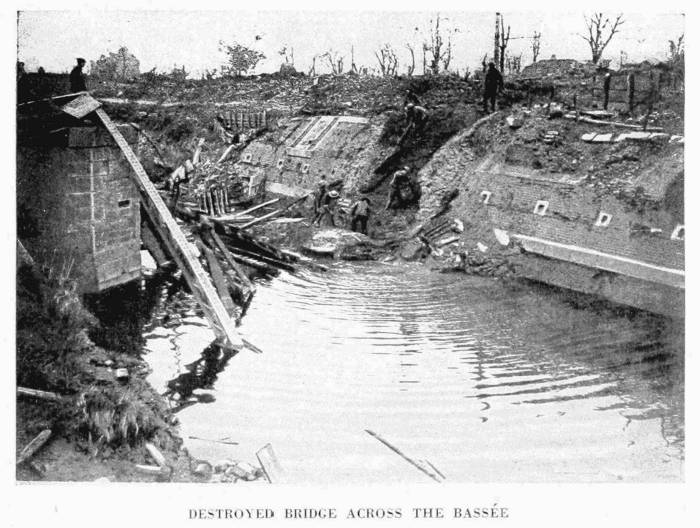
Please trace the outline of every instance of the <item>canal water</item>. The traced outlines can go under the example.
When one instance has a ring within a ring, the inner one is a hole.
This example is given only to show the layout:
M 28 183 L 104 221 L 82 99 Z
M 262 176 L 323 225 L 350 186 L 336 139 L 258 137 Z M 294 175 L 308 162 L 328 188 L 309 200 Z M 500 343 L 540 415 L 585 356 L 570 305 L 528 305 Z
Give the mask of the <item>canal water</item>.
M 535 482 L 682 481 L 684 452 L 684 374 L 682 325 L 645 314 L 618 314 L 575 307 L 560 293 L 524 284 L 508 284 L 489 278 L 431 272 L 421 265 L 370 264 L 336 264 L 328 273 L 298 272 L 262 282 L 240 329 L 265 353 L 243 352 L 230 356 L 209 345 L 214 336 L 186 293 L 162 291 L 162 301 L 146 331 L 146 358 L 153 370 L 149 380 L 178 406 L 182 437 L 193 456 L 215 462 L 224 458 L 256 463 L 255 452 L 270 443 L 291 484 L 431 483 L 431 479 L 365 431 L 375 432 L 412 459 L 428 461 L 451 482 Z

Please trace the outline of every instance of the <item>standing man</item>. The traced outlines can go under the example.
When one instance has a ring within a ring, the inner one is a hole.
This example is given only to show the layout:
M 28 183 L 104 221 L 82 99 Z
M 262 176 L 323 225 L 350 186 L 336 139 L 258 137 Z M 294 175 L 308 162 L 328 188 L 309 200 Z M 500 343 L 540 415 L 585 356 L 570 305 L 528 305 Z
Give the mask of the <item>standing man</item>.
M 370 201 L 366 196 L 361 198 L 352 206 L 351 211 L 352 218 L 351 223 L 351 230 L 367 235 L 367 225 L 370 212 Z
M 85 74 L 83 72 L 83 68 L 86 62 L 84 58 L 77 58 L 77 65 L 73 69 L 70 74 L 70 88 L 72 93 L 87 91 Z
M 321 175 L 320 179 L 314 198 L 314 218 L 312 223 L 319 219 L 321 214 L 321 207 L 324 199 L 327 193 L 327 183 L 325 175 Z
M 491 112 L 495 112 L 496 95 L 503 90 L 503 78 L 500 72 L 496 68 L 494 62 L 489 62 L 488 69 L 485 76 L 484 84 L 483 101 L 484 111 L 488 113 L 488 103 L 490 100 Z

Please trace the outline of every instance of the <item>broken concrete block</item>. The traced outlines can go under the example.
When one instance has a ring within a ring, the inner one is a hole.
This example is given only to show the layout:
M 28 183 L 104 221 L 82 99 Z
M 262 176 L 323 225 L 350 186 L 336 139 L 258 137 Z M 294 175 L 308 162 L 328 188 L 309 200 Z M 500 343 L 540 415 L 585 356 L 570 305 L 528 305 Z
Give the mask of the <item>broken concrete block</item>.
M 233 466 L 232 466 L 226 470 L 226 475 L 233 476 L 247 481 L 254 480 L 258 478 L 258 469 L 250 464 L 245 462 L 240 462 Z
M 212 471 L 212 467 L 209 463 L 204 461 L 200 461 L 193 470 L 193 474 L 199 477 L 207 477 L 211 476 Z
M 612 133 L 607 133 L 609 134 L 596 134 L 594 138 L 591 141 L 595 143 L 608 143 L 612 141 Z
M 669 142 L 669 143 L 676 144 L 684 144 L 684 136 L 680 135 L 674 135 L 670 137 Z
M 650 139 L 651 133 L 647 132 L 639 131 L 634 131 L 626 134 L 627 138 L 626 139 L 638 141 L 645 141 Z
M 499 244 L 500 244 L 504 246 L 508 246 L 510 242 L 510 238 L 507 232 L 503 230 L 495 228 L 494 229 L 494 234 Z
M 594 132 L 585 134 L 583 134 L 580 139 L 586 142 L 591 142 L 595 138 L 597 134 Z
M 124 380 L 129 378 L 129 374 L 128 369 L 124 368 L 120 368 L 116 369 L 115 374 L 116 379 L 120 380 Z
M 489 247 L 480 242 L 478 242 L 477 245 L 477 249 L 483 253 L 487 252 L 488 248 Z

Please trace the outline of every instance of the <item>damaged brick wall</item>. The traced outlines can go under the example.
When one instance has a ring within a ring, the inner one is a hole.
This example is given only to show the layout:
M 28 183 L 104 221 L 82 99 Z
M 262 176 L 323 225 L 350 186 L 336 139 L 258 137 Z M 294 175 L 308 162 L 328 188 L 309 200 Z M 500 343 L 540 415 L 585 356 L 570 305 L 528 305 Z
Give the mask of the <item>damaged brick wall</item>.
M 50 140 L 18 145 L 17 190 L 18 217 L 20 236 L 30 252 L 40 262 L 54 267 L 57 273 L 71 268 L 70 278 L 77 280 L 80 292 L 97 292 L 129 281 L 140 276 L 140 203 L 138 193 L 129 176 L 130 168 L 119 149 L 105 130 L 95 127 L 76 127 L 54 134 Z M 137 138 L 136 130 L 128 126 L 119 128 L 135 149 Z

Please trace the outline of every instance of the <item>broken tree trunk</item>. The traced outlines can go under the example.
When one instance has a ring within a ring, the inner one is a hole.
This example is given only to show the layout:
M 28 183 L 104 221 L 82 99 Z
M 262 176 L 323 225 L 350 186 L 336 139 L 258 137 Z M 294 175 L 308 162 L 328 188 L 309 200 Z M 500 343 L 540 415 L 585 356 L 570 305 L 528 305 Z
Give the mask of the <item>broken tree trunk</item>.
M 52 433 L 51 429 L 44 429 L 21 450 L 16 462 L 19 465 L 29 460 L 48 440 Z

